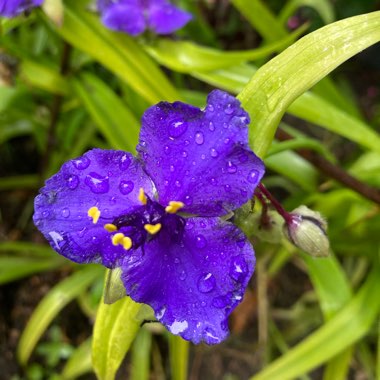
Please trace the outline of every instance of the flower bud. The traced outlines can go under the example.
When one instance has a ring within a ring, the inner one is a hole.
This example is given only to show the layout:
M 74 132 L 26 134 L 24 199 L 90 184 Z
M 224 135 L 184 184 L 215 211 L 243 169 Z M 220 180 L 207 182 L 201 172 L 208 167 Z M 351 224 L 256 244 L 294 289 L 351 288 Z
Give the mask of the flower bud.
M 284 233 L 290 242 L 310 255 L 314 257 L 325 257 L 329 255 L 329 240 L 327 236 L 327 223 L 321 214 L 302 205 L 294 210 L 289 215 L 289 219 L 284 226 Z

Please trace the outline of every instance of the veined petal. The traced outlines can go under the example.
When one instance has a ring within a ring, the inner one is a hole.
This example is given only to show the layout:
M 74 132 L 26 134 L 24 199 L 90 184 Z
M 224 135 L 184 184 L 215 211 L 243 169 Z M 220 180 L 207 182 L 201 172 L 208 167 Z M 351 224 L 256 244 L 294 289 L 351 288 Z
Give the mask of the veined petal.
M 111 3 L 108 5 L 103 5 L 104 1 L 100 1 L 98 4 L 102 14 L 102 23 L 108 28 L 115 31 L 124 32 L 134 36 L 141 34 L 146 29 L 146 22 L 141 4 L 135 0 L 133 1 L 120 1 L 116 3 Z
M 112 244 L 112 231 L 106 230 L 104 225 L 109 224 L 117 217 L 125 214 L 141 204 L 138 198 L 140 188 L 144 189 L 145 193 L 151 197 L 153 196 L 153 184 L 143 170 L 140 162 L 129 153 L 121 151 L 94 149 L 76 159 L 66 162 L 57 174 L 48 179 L 35 200 L 35 206 L 34 223 L 57 252 L 73 261 L 80 263 L 99 262 L 108 267 L 113 267 L 117 265 L 120 258 L 124 256 L 126 251 L 121 244 L 116 246 Z
M 264 173 L 264 164 L 248 147 L 248 114 L 242 109 L 238 100 L 223 91 L 215 90 L 208 97 L 207 105 L 204 111 L 192 106 L 179 102 L 172 103 L 162 102 L 146 111 L 143 118 L 139 144 L 137 148 L 145 163 L 145 168 L 157 187 L 160 204 L 165 205 L 172 201 L 182 201 L 185 205 L 182 211 L 203 216 L 219 216 L 239 207 L 251 198 Z
M 228 334 L 227 317 L 241 300 L 254 269 L 255 259 L 253 248 L 241 231 L 233 225 L 218 218 L 188 218 L 186 222 L 182 240 L 173 241 L 170 237 L 170 232 L 163 227 L 162 233 L 144 246 L 144 250 L 136 250 L 130 256 L 126 256 L 122 264 L 122 278 L 127 292 L 135 301 L 149 304 L 154 310 L 157 319 L 167 327 L 169 331 L 195 343 L 205 342 L 210 345 L 221 342 Z
M 147 10 L 148 25 L 151 30 L 158 34 L 162 34 L 163 35 L 172 33 L 177 30 L 181 28 L 190 21 L 192 17 L 190 13 L 184 11 L 171 4 L 167 1 L 163 0 L 149 0 Z

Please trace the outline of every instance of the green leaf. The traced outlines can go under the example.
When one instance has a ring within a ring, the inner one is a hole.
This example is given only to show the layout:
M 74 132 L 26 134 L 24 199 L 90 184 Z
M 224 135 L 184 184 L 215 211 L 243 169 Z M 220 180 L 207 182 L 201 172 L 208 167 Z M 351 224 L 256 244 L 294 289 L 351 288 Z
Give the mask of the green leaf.
M 53 270 L 63 264 L 64 260 L 60 257 L 55 255 L 50 258 L 26 257 L 6 257 L 0 256 L 0 285 L 8 283 L 31 275 L 37 273 L 49 270 Z
M 151 377 L 149 376 L 150 364 L 151 349 L 152 341 L 152 336 L 151 332 L 146 329 L 140 329 L 134 342 L 131 351 L 131 373 L 129 379 L 132 380 L 147 380 Z
M 37 88 L 42 89 L 55 94 L 61 95 L 65 95 L 69 92 L 69 88 L 68 83 L 63 77 L 58 74 L 58 69 L 54 69 L 40 63 L 29 60 L 22 60 L 20 68 L 20 76 L 22 80 L 31 85 Z
M 93 359 L 93 366 L 99 380 L 113 380 L 118 369 L 124 357 L 128 351 L 139 329 L 141 320 L 137 319 L 137 314 L 141 307 L 141 304 L 136 303 L 127 296 L 115 303 L 108 305 L 101 301 L 97 314 L 93 335 L 92 355 Z
M 250 131 L 250 140 L 254 151 L 260 156 L 265 156 L 273 138 L 277 127 L 281 118 L 291 103 L 297 98 L 344 61 L 380 40 L 380 11 L 344 19 L 326 26 L 304 37 L 259 69 L 244 89 L 238 96 L 244 107 L 252 117 L 252 127 Z
M 174 101 L 179 99 L 178 93 L 158 67 L 146 54 L 133 38 L 123 33 L 118 33 L 110 31 L 103 26 L 100 21 L 98 15 L 92 14 L 85 9 L 85 2 L 76 0 L 65 1 L 64 14 L 64 21 L 62 27 L 55 29 L 59 34 L 72 45 L 88 54 L 129 84 L 132 88 L 150 103 L 155 103 L 162 100 Z
M 55 286 L 49 292 L 42 300 L 34 311 L 23 332 L 20 339 L 17 352 L 18 359 L 22 365 L 26 364 L 36 344 L 51 322 L 63 308 L 89 286 L 97 277 L 103 273 L 103 267 L 96 265 L 88 265 L 83 269 L 78 271 Z
M 282 38 L 286 36 L 288 32 L 286 30 L 284 26 L 279 22 L 278 22 L 276 17 L 266 5 L 263 1 L 259 0 L 232 0 L 233 5 L 245 16 L 252 25 L 261 35 L 265 39 L 269 41 L 275 41 Z
M 71 380 L 76 378 L 84 374 L 92 371 L 91 346 L 92 342 L 91 337 L 82 343 L 73 353 L 70 358 L 65 365 L 62 372 L 62 378 L 65 380 Z
M 112 148 L 126 150 L 134 152 L 138 139 L 139 129 L 139 123 L 132 113 L 117 95 L 103 81 L 91 74 L 87 73 L 82 75 L 77 79 L 73 80 L 73 87 L 79 97 L 97 125 L 100 131 L 108 141 Z
M 184 340 L 180 337 L 169 333 L 169 352 L 171 372 L 171 380 L 186 380 L 188 377 L 188 371 L 189 349 L 190 343 Z
M 279 19 L 284 25 L 288 19 L 292 16 L 299 7 L 303 7 L 307 6 L 313 9 L 318 12 L 321 17 L 326 24 L 332 23 L 334 20 L 334 9 L 332 4 L 327 0 L 289 0 L 286 4 L 282 9 L 279 16 Z
M 293 379 L 322 364 L 340 352 L 349 347 L 368 333 L 380 310 L 380 298 L 375 290 L 379 288 L 380 284 L 380 271 L 377 264 L 370 274 L 362 287 L 351 301 L 331 319 L 315 332 L 310 335 L 303 341 L 289 351 L 284 355 L 270 364 L 262 371 L 250 379 L 252 380 L 282 380 Z
M 173 41 L 166 39 L 161 39 L 155 42 L 155 44 L 145 46 L 145 50 L 159 62 L 176 71 L 185 73 L 196 71 L 210 71 L 228 67 L 239 64 L 246 61 L 251 61 L 267 57 L 273 53 L 282 51 L 292 43 L 306 30 L 303 26 L 296 31 L 291 34 L 286 36 L 279 40 L 261 47 L 254 49 L 239 51 L 222 51 L 198 45 L 192 42 L 184 41 Z

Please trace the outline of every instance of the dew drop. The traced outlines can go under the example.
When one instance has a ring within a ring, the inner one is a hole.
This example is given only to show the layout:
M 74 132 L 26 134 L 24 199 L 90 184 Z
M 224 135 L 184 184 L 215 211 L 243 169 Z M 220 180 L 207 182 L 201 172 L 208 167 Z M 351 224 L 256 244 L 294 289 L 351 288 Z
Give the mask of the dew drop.
M 104 177 L 99 174 L 94 172 L 90 172 L 86 177 L 85 179 L 85 183 L 90 189 L 93 193 L 100 194 L 105 193 L 109 191 L 109 179 L 108 177 Z
M 226 307 L 229 303 L 230 302 L 230 298 L 227 293 L 226 295 L 223 295 L 215 297 L 212 301 L 212 305 L 217 308 L 221 309 Z
M 204 338 L 206 343 L 211 344 L 215 344 L 220 342 L 220 338 L 216 335 L 218 335 L 212 328 L 208 327 L 206 327 L 204 331 Z
M 68 218 L 70 215 L 70 210 L 68 208 L 64 208 L 62 211 L 62 215 L 64 218 Z
M 176 264 L 179 264 L 180 262 L 180 260 L 177 256 L 174 260 L 175 265 Z
M 83 238 L 83 236 L 84 236 L 87 229 L 85 226 L 84 229 L 83 227 L 80 231 L 79 230 L 77 234 L 79 238 Z
M 131 163 L 131 158 L 126 154 L 124 154 L 120 159 L 119 166 L 120 170 L 124 171 L 128 169 Z
M 217 185 L 217 181 L 218 182 L 215 178 L 211 178 L 210 181 L 211 184 L 213 185 Z
M 167 144 L 164 148 L 165 155 L 166 153 L 167 155 L 170 154 L 171 149 L 170 148 Z
M 73 190 L 77 188 L 79 184 L 79 180 L 78 176 L 74 175 L 72 175 L 66 178 L 67 187 L 68 185 L 69 189 Z
M 43 218 L 47 218 L 50 214 L 50 212 L 46 210 L 42 212 L 42 216 Z
M 202 153 L 201 158 L 203 161 L 206 157 L 206 155 L 204 154 L 203 155 Z
M 197 283 L 198 290 L 203 293 L 207 293 L 211 291 L 215 288 L 216 281 L 214 276 L 210 273 L 207 273 L 200 276 Z
M 171 171 L 169 172 L 174 172 L 175 170 L 175 169 L 174 165 L 170 165 L 169 170 Z
M 197 235 L 196 237 L 196 241 L 195 243 L 196 247 L 201 249 L 205 247 L 207 245 L 207 241 L 205 237 L 202 235 Z
M 180 181 L 178 180 L 175 181 L 175 185 L 178 189 L 179 188 L 182 186 Z
M 214 158 L 216 158 L 218 155 L 218 153 L 216 149 L 215 148 L 211 148 L 210 151 L 210 155 Z
M 228 161 L 226 166 L 227 170 L 227 172 L 231 174 L 236 173 L 237 169 L 236 165 L 234 164 L 230 161 Z
M 247 178 L 247 180 L 251 183 L 256 183 L 258 178 L 258 171 L 256 170 L 252 170 L 249 174 Z
M 210 121 L 209 124 L 209 129 L 210 131 L 214 131 L 215 129 L 215 127 L 212 121 Z
M 187 275 L 185 271 L 183 269 L 180 273 L 179 278 L 182 282 L 183 281 L 186 279 Z
M 188 155 L 189 154 L 185 151 L 182 151 L 182 157 L 186 158 Z
M 234 112 L 234 109 L 231 104 L 228 104 L 226 108 L 224 110 L 225 114 L 230 115 Z
M 190 141 L 189 140 L 185 140 L 184 142 L 184 146 L 188 146 L 190 143 Z
M 236 256 L 232 259 L 229 271 L 229 276 L 236 281 L 239 282 L 245 277 L 248 270 L 248 266 L 246 262 L 243 257 L 238 256 Z
M 175 121 L 169 124 L 169 136 L 172 137 L 176 138 L 180 136 L 186 132 L 188 125 L 187 127 L 187 123 L 180 121 Z
M 214 106 L 210 104 L 207 106 L 207 110 L 210 112 L 214 112 Z
M 119 188 L 120 192 L 124 195 L 131 193 L 134 188 L 134 183 L 131 181 L 127 181 L 121 180 L 119 184 Z
M 229 193 L 230 191 L 231 193 L 231 186 L 227 184 L 225 185 L 224 186 L 225 191 Z
M 191 230 L 194 226 L 194 222 L 188 219 L 187 218 L 186 225 L 186 229 Z
M 90 159 L 85 156 L 84 156 L 72 161 L 75 168 L 79 170 L 83 170 L 87 168 L 90 164 L 91 163 Z
M 227 137 L 224 141 L 225 144 L 228 144 L 230 141 L 229 137 L 228 139 Z
M 187 206 L 191 206 L 193 202 L 193 200 L 191 196 L 190 195 L 186 195 L 184 199 L 184 202 Z
M 204 142 L 204 136 L 202 132 L 197 132 L 195 135 L 195 141 L 198 145 L 202 145 Z

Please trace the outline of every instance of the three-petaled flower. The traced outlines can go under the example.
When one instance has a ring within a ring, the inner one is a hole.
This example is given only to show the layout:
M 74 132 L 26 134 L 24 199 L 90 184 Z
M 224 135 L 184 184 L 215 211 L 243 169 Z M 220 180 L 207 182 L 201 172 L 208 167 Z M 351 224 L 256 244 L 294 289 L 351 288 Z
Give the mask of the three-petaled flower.
M 135 301 L 148 304 L 154 309 L 156 318 L 172 332 L 196 343 L 203 341 L 209 344 L 218 343 L 228 335 L 227 317 L 241 300 L 254 269 L 255 259 L 253 248 L 243 233 L 226 218 L 221 218 L 251 199 L 264 173 L 264 164 L 248 147 L 248 128 L 249 118 L 237 99 L 220 90 L 209 93 L 207 106 L 204 110 L 179 102 L 172 103 L 162 102 L 148 109 L 143 117 L 137 158 L 124 151 L 94 149 L 64 164 L 58 173 L 48 179 L 35 201 L 34 222 L 57 252 L 78 263 L 98 262 L 109 268 L 121 267 L 122 279 L 128 295 Z
M 0 16 L 9 17 L 14 17 L 34 7 L 40 6 L 44 1 L 45 0 L 0 0 Z
M 133 36 L 138 35 L 149 29 L 158 34 L 164 35 L 169 34 L 181 28 L 193 18 L 190 13 L 184 11 L 171 4 L 168 0 L 97 0 L 98 9 L 101 14 L 103 24 L 108 28 L 114 30 L 127 33 Z

